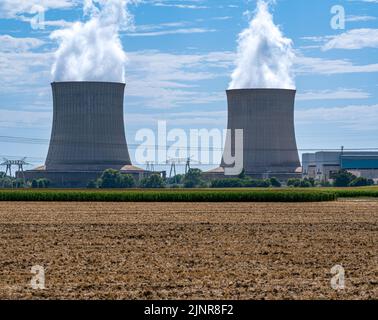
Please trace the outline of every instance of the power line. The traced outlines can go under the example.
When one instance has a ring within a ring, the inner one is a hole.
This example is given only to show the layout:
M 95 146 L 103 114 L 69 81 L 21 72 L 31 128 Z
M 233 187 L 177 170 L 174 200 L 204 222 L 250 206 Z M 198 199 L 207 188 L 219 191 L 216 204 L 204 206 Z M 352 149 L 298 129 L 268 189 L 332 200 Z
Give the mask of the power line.
M 0 136 L 0 142 L 12 143 L 29 144 L 38 144 L 45 145 L 49 144 L 50 139 L 36 138 L 19 137 L 9 136 Z M 252 148 L 244 148 L 244 150 L 265 151 L 282 151 L 280 152 L 289 151 L 293 151 L 297 150 L 303 152 L 328 151 L 340 151 L 340 148 L 312 148 L 284 149 Z M 225 149 L 216 147 L 204 148 L 200 146 L 196 147 L 175 147 L 175 149 L 180 150 L 187 150 L 210 151 L 222 151 Z M 141 147 L 155 149 L 162 149 L 169 148 L 171 147 L 168 143 L 166 146 L 158 145 L 150 145 L 132 144 L 128 144 L 129 149 L 135 149 Z M 344 151 L 378 151 L 378 147 L 370 147 L 368 148 L 345 148 Z M 103 143 L 96 143 L 99 144 L 109 144 L 105 142 Z M 55 143 L 59 144 L 60 142 L 55 140 Z

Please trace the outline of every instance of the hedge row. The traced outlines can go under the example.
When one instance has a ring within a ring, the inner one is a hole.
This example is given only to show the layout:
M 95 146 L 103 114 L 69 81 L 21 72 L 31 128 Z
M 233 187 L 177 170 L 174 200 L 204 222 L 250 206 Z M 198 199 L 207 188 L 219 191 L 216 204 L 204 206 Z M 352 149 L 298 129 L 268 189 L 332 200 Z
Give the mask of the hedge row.
M 150 190 L 144 191 L 85 191 L 63 190 L 16 190 L 5 190 L 0 192 L 0 201 L 52 201 L 109 202 L 309 202 L 332 201 L 336 200 L 338 196 L 333 192 L 315 191 L 277 191 L 273 190 L 261 191 L 240 190 L 234 191 L 188 191 L 154 191 Z
M 351 190 L 345 189 L 339 189 L 341 190 L 336 190 L 332 191 L 338 196 L 336 197 L 347 198 L 362 198 L 364 197 L 369 198 L 373 198 L 378 197 L 378 189 L 359 189 L 361 190 L 353 189 L 349 189 Z

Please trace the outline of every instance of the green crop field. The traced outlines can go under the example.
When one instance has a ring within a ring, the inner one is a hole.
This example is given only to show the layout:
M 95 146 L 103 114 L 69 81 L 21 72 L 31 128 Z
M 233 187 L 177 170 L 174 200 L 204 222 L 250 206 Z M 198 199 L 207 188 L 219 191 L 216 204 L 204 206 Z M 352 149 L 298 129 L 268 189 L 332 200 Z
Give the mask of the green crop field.
M 160 189 L 150 190 L 142 189 L 106 190 L 78 190 L 56 189 L 34 189 L 4 190 L 0 191 L 0 201 L 63 201 L 104 202 L 307 202 L 334 201 L 340 198 L 374 198 L 378 197 L 378 187 L 367 187 L 365 188 L 316 188 L 296 189 L 292 188 L 270 189 L 165 189 Z
M 94 191 L 84 190 L 8 190 L 0 191 L 0 201 L 77 201 L 122 202 L 307 202 L 330 201 L 336 200 L 336 194 L 333 192 L 314 190 L 271 190 L 252 190 L 248 189 L 240 190 L 212 190 L 206 189 L 200 190 L 195 190 L 105 190 Z

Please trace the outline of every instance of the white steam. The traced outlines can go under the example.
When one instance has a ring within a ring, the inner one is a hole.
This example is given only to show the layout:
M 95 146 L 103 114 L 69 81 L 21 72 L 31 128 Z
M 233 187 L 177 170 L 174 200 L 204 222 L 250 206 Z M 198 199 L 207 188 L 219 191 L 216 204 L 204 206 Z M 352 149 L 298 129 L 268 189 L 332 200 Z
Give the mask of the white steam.
M 236 62 L 237 66 L 232 75 L 232 80 L 228 89 L 259 88 L 270 88 L 291 89 L 295 89 L 295 83 L 291 71 L 295 56 L 291 40 L 284 37 L 279 27 L 274 24 L 272 15 L 269 11 L 269 4 L 265 1 L 259 0 L 257 4 L 257 8 L 248 28 L 241 32 L 238 39 L 238 49 Z
M 59 47 L 55 54 L 56 59 L 52 69 L 52 74 L 55 81 L 96 81 L 125 82 L 125 65 L 127 58 L 122 46 L 119 36 L 119 31 L 131 25 L 133 20 L 127 8 L 129 4 L 137 1 L 133 0 L 84 0 L 84 15 L 88 20 L 85 22 L 77 22 L 68 28 L 55 31 L 51 34 L 51 38 L 59 41 Z

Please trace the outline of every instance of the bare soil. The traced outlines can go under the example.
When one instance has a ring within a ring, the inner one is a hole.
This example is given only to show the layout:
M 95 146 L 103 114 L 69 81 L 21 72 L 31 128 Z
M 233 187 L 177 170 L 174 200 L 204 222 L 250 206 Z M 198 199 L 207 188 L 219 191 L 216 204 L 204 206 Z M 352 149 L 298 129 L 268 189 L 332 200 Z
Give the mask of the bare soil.
M 256 299 L 378 299 L 378 201 L 365 200 L 299 204 L 256 203 L 52 203 L 0 202 L 0 299 L 6 299 Z M 33 265 L 43 265 L 46 275 L 46 290 L 33 290 L 29 282 L 33 276 L 30 271 Z M 345 289 L 337 291 L 331 288 L 331 267 L 341 264 L 345 270 Z

